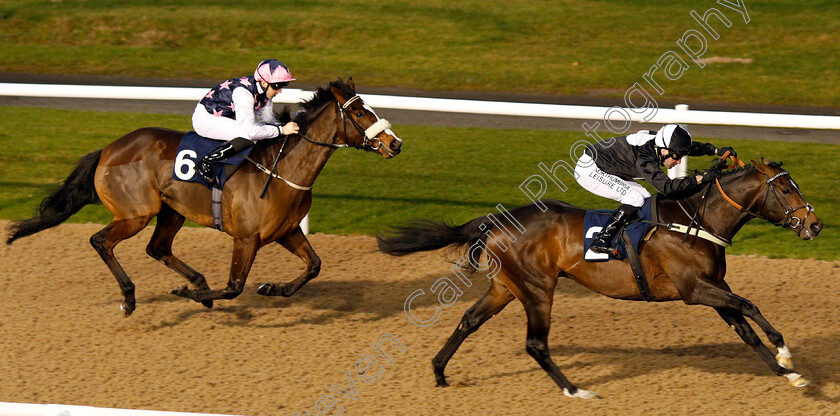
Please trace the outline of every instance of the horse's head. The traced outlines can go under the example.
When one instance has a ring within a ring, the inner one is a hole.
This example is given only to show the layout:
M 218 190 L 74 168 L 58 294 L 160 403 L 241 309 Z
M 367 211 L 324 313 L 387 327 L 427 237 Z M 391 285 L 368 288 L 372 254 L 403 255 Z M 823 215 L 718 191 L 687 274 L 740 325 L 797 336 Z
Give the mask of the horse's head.
M 763 157 L 761 162 L 751 161 L 757 170 L 763 175 L 767 188 L 763 202 L 759 208 L 758 215 L 771 222 L 796 232 L 802 240 L 810 240 L 818 236 L 824 226 L 823 222 L 815 213 L 813 208 L 805 199 L 798 186 L 791 177 L 789 172 L 783 169 L 780 164 Z
M 379 118 L 371 107 L 364 103 L 362 99 L 356 94 L 354 81 L 350 78 L 346 83 L 340 80 L 330 83 L 330 88 L 336 100 L 342 126 L 339 127 L 338 135 L 347 145 L 364 149 L 370 151 L 376 151 L 386 158 L 391 158 L 400 153 L 402 141 L 390 128 L 390 124 L 387 120 Z

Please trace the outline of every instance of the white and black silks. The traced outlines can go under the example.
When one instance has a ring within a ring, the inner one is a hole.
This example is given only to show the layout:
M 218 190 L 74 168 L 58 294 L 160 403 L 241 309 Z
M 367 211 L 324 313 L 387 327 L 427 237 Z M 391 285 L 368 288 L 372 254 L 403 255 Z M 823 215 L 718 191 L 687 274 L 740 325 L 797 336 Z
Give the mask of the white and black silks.
M 661 169 L 662 160 L 659 149 L 654 144 L 655 133 L 645 130 L 633 134 L 619 137 L 589 145 L 585 149 L 585 154 L 592 158 L 596 166 L 602 171 L 626 181 L 633 181 L 633 179 L 643 179 L 650 183 L 658 192 L 667 196 L 689 191 L 699 186 L 694 176 L 674 179 L 669 178 Z M 690 146 L 687 156 L 695 156 L 714 155 L 716 150 L 715 146 L 711 144 L 693 141 Z

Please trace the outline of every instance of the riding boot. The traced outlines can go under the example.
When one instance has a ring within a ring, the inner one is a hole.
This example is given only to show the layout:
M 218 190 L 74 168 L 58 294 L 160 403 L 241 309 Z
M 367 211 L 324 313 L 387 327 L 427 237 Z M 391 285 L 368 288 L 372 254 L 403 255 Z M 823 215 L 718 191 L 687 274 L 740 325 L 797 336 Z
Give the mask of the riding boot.
M 236 138 L 216 148 L 206 156 L 200 160 L 198 162 L 195 167 L 196 172 L 208 183 L 213 183 L 213 163 L 222 161 L 240 152 L 241 150 L 234 141 L 240 138 Z
M 613 248 L 611 243 L 617 232 L 622 228 L 636 215 L 639 208 L 631 205 L 624 204 L 618 207 L 608 222 L 595 238 L 590 248 L 593 252 L 609 254 L 614 254 L 616 250 Z

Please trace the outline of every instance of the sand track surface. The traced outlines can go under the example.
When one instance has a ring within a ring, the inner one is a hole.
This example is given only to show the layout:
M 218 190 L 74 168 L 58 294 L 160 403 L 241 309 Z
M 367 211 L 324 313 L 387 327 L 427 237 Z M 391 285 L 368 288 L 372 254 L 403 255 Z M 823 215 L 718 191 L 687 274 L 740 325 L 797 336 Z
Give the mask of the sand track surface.
M 568 399 L 525 351 L 525 314 L 516 300 L 466 341 L 447 367 L 448 388 L 436 388 L 430 362 L 459 322 L 462 315 L 489 287 L 484 276 L 476 274 L 458 302 L 440 310 L 438 321 L 427 327 L 414 326 L 404 314 L 404 300 L 419 288 L 425 292 L 412 303 L 417 317 L 432 318 L 439 304 L 429 288 L 442 276 L 454 278 L 440 253 L 427 253 L 392 259 L 378 253 L 371 237 L 314 235 L 309 238 L 324 262 L 320 276 L 291 298 L 267 298 L 255 294 L 260 282 L 287 282 L 303 271 L 303 263 L 278 245 L 266 247 L 259 253 L 244 293 L 235 300 L 217 301 L 213 310 L 168 293 L 186 281 L 144 253 L 151 227 L 117 247 L 116 254 L 137 287 L 137 311 L 126 320 L 119 311 L 121 296 L 115 280 L 87 241 L 102 225 L 79 224 L 56 227 L 0 248 L 0 401 L 63 404 L 250 415 L 318 414 L 316 406 L 334 415 L 342 407 L 345 415 L 521 415 L 544 414 L 595 415 L 834 415 L 840 411 L 840 262 L 729 257 L 727 280 L 735 292 L 753 301 L 785 337 L 797 369 L 813 384 L 800 390 L 790 387 L 785 378 L 774 376 L 754 352 L 710 308 L 674 302 L 658 304 L 609 300 L 568 281 L 561 281 L 555 295 L 550 342 L 553 358 L 573 383 L 601 395 L 601 400 Z M 205 275 L 213 289 L 226 285 L 232 243 L 226 235 L 210 229 L 183 229 L 175 240 L 174 253 Z M 366 381 L 355 372 L 356 363 L 368 368 Z M 405 351 L 387 340 L 396 339 Z

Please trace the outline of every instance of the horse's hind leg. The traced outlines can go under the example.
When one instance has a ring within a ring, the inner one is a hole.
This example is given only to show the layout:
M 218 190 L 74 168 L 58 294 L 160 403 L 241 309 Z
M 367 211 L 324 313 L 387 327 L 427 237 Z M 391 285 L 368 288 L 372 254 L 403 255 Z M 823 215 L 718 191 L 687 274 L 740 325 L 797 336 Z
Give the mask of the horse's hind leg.
M 125 317 L 130 316 L 135 308 L 135 297 L 134 295 L 135 287 L 115 257 L 113 251 L 114 247 L 121 241 L 133 236 L 145 227 L 151 219 L 151 216 L 143 216 L 129 219 L 115 220 L 109 224 L 90 238 L 90 243 L 99 254 L 117 280 L 124 297 L 121 307 Z
M 148 255 L 157 260 L 184 277 L 198 289 L 205 290 L 210 289 L 204 276 L 173 255 L 172 250 L 172 244 L 176 234 L 184 224 L 185 217 L 175 211 L 166 204 L 161 204 L 161 210 L 157 216 L 157 223 L 152 237 L 146 249 Z M 210 308 L 214 305 L 212 300 L 203 301 L 204 306 Z
M 515 297 L 497 278 L 493 278 L 488 292 L 483 297 L 465 312 L 459 325 L 444 346 L 432 361 L 437 384 L 441 387 L 448 386 L 444 374 L 445 366 L 465 339 L 474 332 L 485 322 L 503 309 Z
M 294 280 L 281 286 L 270 283 L 262 284 L 258 289 L 258 294 L 266 296 L 280 296 L 289 297 L 293 295 L 309 281 L 318 276 L 320 272 L 321 261 L 298 225 L 298 228 L 289 235 L 276 241 L 282 245 L 289 251 L 303 260 L 306 264 L 306 270 Z

